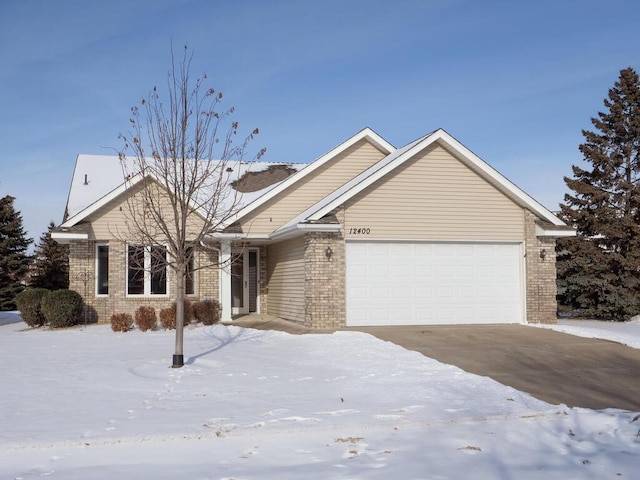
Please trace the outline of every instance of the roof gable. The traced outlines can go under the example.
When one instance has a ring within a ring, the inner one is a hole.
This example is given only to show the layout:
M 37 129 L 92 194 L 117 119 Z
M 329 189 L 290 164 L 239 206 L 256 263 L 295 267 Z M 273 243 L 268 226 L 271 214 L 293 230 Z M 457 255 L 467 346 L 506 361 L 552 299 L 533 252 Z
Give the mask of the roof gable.
M 565 226 L 564 222 L 481 159 L 450 135 L 444 129 L 439 129 L 395 151 L 317 203 L 276 231 L 274 235 L 279 236 L 291 231 L 297 224 L 307 222 L 316 222 L 350 199 L 412 158 L 417 154 L 436 142 L 449 151 L 464 164 L 518 204 L 529 209 L 541 219 L 546 221 L 555 226 Z
M 295 174 L 286 179 L 276 187 L 271 190 L 243 208 L 234 216 L 226 222 L 227 226 L 240 219 L 261 206 L 285 190 L 291 187 L 324 165 L 362 140 L 366 140 L 384 153 L 389 154 L 396 148 L 371 129 L 367 127 L 362 130 L 300 170 Z
M 289 233 L 302 224 L 316 223 L 335 209 L 436 142 L 465 165 L 517 204 L 530 210 L 549 226 L 545 231 L 551 232 L 567 226 L 559 218 L 515 185 L 442 129 L 436 130 L 396 150 L 393 146 L 369 128 L 365 128 L 311 163 L 303 166 L 299 164 L 278 164 L 262 162 L 233 162 L 234 169 L 229 176 L 229 188 L 240 185 L 244 191 L 240 210 L 221 226 L 225 227 L 240 219 L 291 187 L 359 142 L 365 140 L 385 154 L 384 158 L 347 182 L 272 233 L 271 237 L 276 238 Z M 67 204 L 68 218 L 60 227 L 72 227 L 125 192 L 143 178 L 139 175 L 125 180 L 118 156 L 78 155 L 76 162 Z M 283 169 L 273 166 L 288 167 Z
M 119 156 L 87 155 L 82 154 L 77 157 L 67 202 L 67 219 L 62 223 L 61 228 L 70 228 L 97 211 L 127 191 L 145 178 L 154 176 L 150 174 L 143 176 L 139 174 L 129 178 L 125 178 Z M 259 162 L 229 161 L 225 179 L 229 189 L 234 191 L 233 198 L 234 203 L 240 197 L 239 204 L 246 205 L 260 197 L 283 181 L 283 179 L 302 168 L 302 164 Z M 200 192 L 198 196 L 202 197 L 207 192 Z M 155 179 L 158 183 L 163 184 L 159 179 Z

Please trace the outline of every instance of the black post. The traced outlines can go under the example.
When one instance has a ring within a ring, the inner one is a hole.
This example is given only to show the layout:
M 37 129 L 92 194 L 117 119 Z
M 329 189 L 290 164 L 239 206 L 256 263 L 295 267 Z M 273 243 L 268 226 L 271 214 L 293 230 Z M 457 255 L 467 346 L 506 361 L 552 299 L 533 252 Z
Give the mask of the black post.
M 183 367 L 184 363 L 184 359 L 182 354 L 178 355 L 174 354 L 173 357 L 173 363 L 172 368 L 179 368 Z

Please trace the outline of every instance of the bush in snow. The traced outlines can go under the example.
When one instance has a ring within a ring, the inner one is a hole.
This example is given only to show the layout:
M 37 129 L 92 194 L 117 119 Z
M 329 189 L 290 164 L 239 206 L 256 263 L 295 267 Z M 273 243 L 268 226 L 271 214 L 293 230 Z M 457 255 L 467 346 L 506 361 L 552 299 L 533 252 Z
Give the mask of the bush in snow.
M 205 325 L 212 325 L 220 321 L 221 315 L 221 311 L 219 302 L 215 300 L 204 300 L 193 303 L 193 315 L 197 321 L 201 322 Z
M 175 301 L 171 306 L 161 310 L 160 313 L 160 323 L 164 329 L 176 329 L 176 306 Z M 193 316 L 193 310 L 191 304 L 188 300 L 184 300 L 184 325 L 185 327 L 190 323 Z
M 155 330 L 157 323 L 157 316 L 154 308 L 149 306 L 140 306 L 135 312 L 135 324 L 139 330 L 144 332 L 148 330 Z
M 161 326 L 162 324 L 163 329 L 168 330 L 175 329 L 176 321 L 176 315 L 175 311 L 170 307 L 161 309 L 159 314 L 160 320 Z
M 42 298 L 50 291 L 44 288 L 29 288 L 21 292 L 16 296 L 15 301 L 23 319 L 27 325 L 33 328 L 40 327 L 46 323 L 46 319 L 41 309 Z
M 60 290 L 50 291 L 42 298 L 41 309 L 48 323 L 51 328 L 57 328 L 73 326 L 79 322 L 83 307 L 83 300 L 79 293 L 73 290 L 63 289 Z
M 124 313 L 118 314 L 113 314 L 110 319 L 111 323 L 111 327 L 114 332 L 126 332 L 130 331 L 133 327 L 134 322 L 132 316 L 128 314 Z

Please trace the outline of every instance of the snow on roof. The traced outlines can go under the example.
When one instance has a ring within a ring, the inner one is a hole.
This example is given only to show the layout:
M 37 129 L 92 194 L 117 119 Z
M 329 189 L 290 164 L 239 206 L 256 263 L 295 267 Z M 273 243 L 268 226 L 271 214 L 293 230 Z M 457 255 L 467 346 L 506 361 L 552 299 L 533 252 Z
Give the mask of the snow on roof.
M 227 211 L 232 202 L 238 213 L 231 221 L 243 215 L 255 207 L 327 161 L 346 147 L 363 138 L 373 139 L 389 152 L 387 156 L 312 206 L 278 229 L 274 234 L 281 235 L 295 228 L 301 223 L 318 221 L 346 199 L 354 195 L 410 158 L 419 151 L 436 141 L 442 141 L 456 153 L 467 164 L 515 201 L 529 208 L 540 217 L 554 226 L 565 226 L 564 222 L 496 171 L 443 130 L 438 129 L 398 149 L 394 149 L 374 132 L 366 128 L 313 163 L 305 164 L 258 162 L 228 162 L 233 169 L 226 179 L 229 194 L 220 196 L 221 210 Z M 67 227 L 72 226 L 103 205 L 123 192 L 125 179 L 120 161 L 117 156 L 79 155 L 77 159 L 67 205 L 68 219 L 62 226 Z M 203 190 L 197 196 L 199 201 L 208 201 L 212 196 Z M 549 235 L 559 233 L 549 230 Z
M 256 199 L 257 201 L 251 203 L 247 203 L 245 207 L 239 210 L 237 214 L 226 220 L 227 226 L 264 203 L 302 179 L 355 144 L 363 140 L 367 141 L 378 149 L 389 154 L 395 151 L 395 147 L 375 132 L 370 127 L 366 127 L 343 142 L 315 160 L 306 165 L 298 172 L 279 184 L 277 188 L 272 189 L 264 195 Z
M 67 203 L 68 218 L 71 219 L 86 210 L 92 211 L 90 207 L 99 204 L 100 200 L 122 188 L 125 182 L 125 175 L 122 165 L 118 156 L 108 155 L 91 155 L 81 154 L 77 157 Z M 253 188 L 241 188 L 245 192 L 234 192 L 234 197 L 239 199 L 241 207 L 247 205 L 276 186 L 284 180 L 274 175 L 274 170 L 286 170 L 289 174 L 301 170 L 307 164 L 301 164 L 248 161 L 228 161 L 228 166 L 234 170 L 228 174 L 228 189 L 235 189 L 230 185 L 235 184 L 246 186 L 246 181 L 249 177 L 258 190 L 248 192 Z M 255 181 L 255 177 L 260 173 L 265 173 L 269 178 L 266 182 Z

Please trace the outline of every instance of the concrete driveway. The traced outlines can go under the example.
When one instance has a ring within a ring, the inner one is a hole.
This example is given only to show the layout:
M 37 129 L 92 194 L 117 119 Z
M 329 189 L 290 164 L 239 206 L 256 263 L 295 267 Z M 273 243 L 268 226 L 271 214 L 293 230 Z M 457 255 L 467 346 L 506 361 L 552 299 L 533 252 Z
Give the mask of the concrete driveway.
M 387 340 L 445 363 L 455 365 L 468 372 L 490 377 L 504 384 L 529 393 L 542 400 L 552 403 L 596 409 L 615 408 L 640 411 L 640 350 L 630 348 L 614 342 L 578 337 L 545 329 L 534 328 L 520 325 L 482 325 L 478 326 L 431 326 L 367 327 L 352 329 L 369 333 L 383 340 Z

